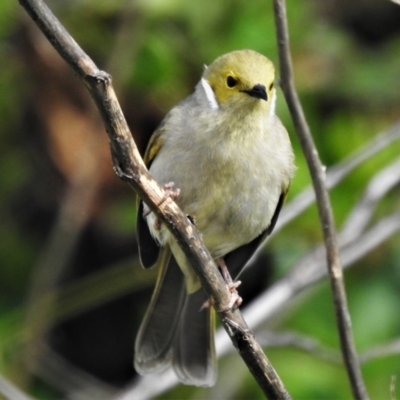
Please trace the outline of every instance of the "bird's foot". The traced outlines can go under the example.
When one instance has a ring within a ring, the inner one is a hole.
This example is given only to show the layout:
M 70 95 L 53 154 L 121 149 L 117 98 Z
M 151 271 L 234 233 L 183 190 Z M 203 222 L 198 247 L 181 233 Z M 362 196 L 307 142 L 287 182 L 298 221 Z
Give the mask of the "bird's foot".
M 233 282 L 232 278 L 224 260 L 221 256 L 218 260 L 219 265 L 228 290 L 229 290 L 230 294 L 230 298 L 228 304 L 224 307 L 216 311 L 219 313 L 223 313 L 229 311 L 235 311 L 242 304 L 243 300 L 239 295 L 237 289 L 240 285 L 242 281 Z M 214 305 L 212 299 L 209 299 L 202 305 L 201 310 L 208 308 Z
M 235 281 L 237 282 L 232 282 L 228 284 L 227 283 L 227 288 L 231 294 L 230 301 L 229 299 L 228 305 L 218 310 L 215 310 L 219 313 L 223 313 L 229 311 L 233 311 L 237 309 L 242 304 L 243 300 L 239 295 L 237 290 L 236 289 L 237 287 L 241 285 L 241 281 Z M 201 311 L 205 309 L 207 309 L 214 305 L 212 298 L 210 298 L 204 302 L 200 310 Z
M 227 285 L 227 287 L 231 294 L 231 297 L 228 305 L 218 312 L 222 312 L 230 310 L 234 311 L 241 305 L 243 301 L 239 294 L 238 295 L 237 287 L 241 285 L 241 281 L 233 281 L 229 271 L 223 258 L 221 256 L 218 261 L 222 274 Z
M 176 200 L 176 198 L 178 198 L 180 194 L 180 189 L 178 188 L 174 188 L 174 182 L 170 182 L 163 185 L 164 193 L 165 191 L 163 199 L 160 204 L 162 204 L 167 198 L 171 198 L 172 200 Z
M 241 281 L 237 281 L 227 284 L 228 291 L 229 290 L 231 294 L 231 296 L 230 300 L 226 308 L 225 309 L 234 311 L 235 310 L 240 307 L 241 303 L 242 304 L 243 300 L 236 289 L 241 285 Z
M 160 206 L 162 204 L 169 198 L 170 198 L 174 200 L 178 197 L 180 193 L 180 189 L 178 188 L 174 189 L 174 182 L 170 182 L 163 185 L 164 195 L 162 199 L 158 205 Z M 152 212 L 150 208 L 145 204 L 144 203 L 143 210 L 143 217 L 145 218 L 151 214 Z M 158 232 L 161 228 L 161 222 L 159 218 L 155 218 L 154 223 L 154 229 Z

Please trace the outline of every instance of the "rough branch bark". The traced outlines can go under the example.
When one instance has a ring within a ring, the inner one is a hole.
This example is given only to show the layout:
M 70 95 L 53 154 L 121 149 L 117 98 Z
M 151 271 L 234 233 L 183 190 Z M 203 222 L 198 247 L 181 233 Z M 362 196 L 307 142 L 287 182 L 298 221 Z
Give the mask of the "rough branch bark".
M 175 236 L 199 277 L 203 287 L 213 299 L 216 309 L 224 309 L 229 302 L 230 294 L 213 260 L 202 242 L 201 237 L 196 229 L 172 200 L 165 196 L 164 191 L 151 176 L 145 167 L 133 140 L 111 84 L 111 78 L 107 73 L 100 71 L 90 58 L 83 51 L 42 1 L 38 0 L 20 0 L 21 4 L 62 57 L 82 80 L 95 102 L 101 115 L 109 137 L 115 170 L 116 174 L 133 188 L 152 210 L 166 225 Z M 264 354 L 259 344 L 255 341 L 253 333 L 249 330 L 239 310 L 221 313 L 222 322 L 232 341 L 265 394 L 272 399 L 289 399 L 290 397 L 280 379 Z

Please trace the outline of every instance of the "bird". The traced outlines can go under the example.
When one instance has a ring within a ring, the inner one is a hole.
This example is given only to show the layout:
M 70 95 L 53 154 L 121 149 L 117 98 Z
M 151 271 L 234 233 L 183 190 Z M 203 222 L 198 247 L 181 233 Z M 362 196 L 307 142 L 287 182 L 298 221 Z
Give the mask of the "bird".
M 144 158 L 145 163 L 152 175 L 175 201 L 185 214 L 191 217 L 202 236 L 204 243 L 221 271 L 225 268 L 234 281 L 266 237 L 272 232 L 285 199 L 295 170 L 293 149 L 287 131 L 275 113 L 276 94 L 274 65 L 268 58 L 253 50 L 245 49 L 230 52 L 219 57 L 204 69 L 201 79 L 195 87 L 194 92 L 170 110 L 151 137 Z M 217 365 L 214 340 L 214 326 L 215 314 L 211 306 L 206 306 L 208 298 L 190 264 L 173 236 L 143 202 L 139 201 L 136 227 L 141 265 L 145 268 L 158 267 L 158 276 L 151 301 L 136 337 L 134 363 L 136 370 L 141 376 L 172 367 L 179 381 L 187 385 L 210 387 L 215 384 L 217 377 Z M 237 284 L 230 283 L 230 288 L 233 293 Z M 233 302 L 241 303 L 238 295 Z

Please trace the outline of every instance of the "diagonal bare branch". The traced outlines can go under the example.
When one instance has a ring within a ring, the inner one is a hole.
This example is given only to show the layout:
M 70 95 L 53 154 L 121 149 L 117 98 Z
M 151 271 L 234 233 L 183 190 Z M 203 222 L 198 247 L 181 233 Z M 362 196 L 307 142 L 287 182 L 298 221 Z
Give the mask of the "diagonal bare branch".
M 200 280 L 203 288 L 212 299 L 217 310 L 225 310 L 230 298 L 230 293 L 211 256 L 205 247 L 197 230 L 189 220 L 151 176 L 145 166 L 131 135 L 111 83 L 111 78 L 105 71 L 100 71 L 94 63 L 84 52 L 42 1 L 38 0 L 20 0 L 21 4 L 61 56 L 73 69 L 77 75 L 81 78 L 97 106 L 109 137 L 114 164 L 116 174 L 130 185 L 167 227 L 176 238 Z M 290 398 L 282 382 L 249 329 L 239 310 L 229 311 L 220 312 L 222 323 L 235 346 L 266 396 L 271 398 L 286 399 Z

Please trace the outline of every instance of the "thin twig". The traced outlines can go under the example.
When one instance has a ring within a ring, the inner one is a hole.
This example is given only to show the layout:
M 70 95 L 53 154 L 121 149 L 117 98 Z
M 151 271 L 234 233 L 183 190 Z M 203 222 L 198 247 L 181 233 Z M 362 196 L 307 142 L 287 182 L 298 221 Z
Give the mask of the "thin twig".
M 325 172 L 320 160 L 295 88 L 290 51 L 285 0 L 273 0 L 279 53 L 281 85 L 305 156 L 308 164 L 312 179 L 325 243 L 329 275 L 342 352 L 353 394 L 356 399 L 367 399 L 368 397 L 362 376 L 357 353 L 355 347 L 344 284 L 337 239 L 335 231 L 333 214 L 331 208 L 329 195 L 325 183 Z
M 318 358 L 332 364 L 338 364 L 342 365 L 342 359 L 339 352 L 323 345 L 316 339 L 296 332 L 286 331 L 278 331 L 274 332 L 264 330 L 257 334 L 258 340 L 262 346 L 267 348 L 286 347 L 292 347 L 313 355 Z M 389 342 L 372 347 L 359 354 L 360 363 L 365 364 L 374 360 L 396 356 L 400 354 L 400 338 L 397 337 Z M 232 353 L 230 349 L 228 353 Z
M 360 360 L 363 364 L 372 360 L 381 358 L 388 357 L 400 354 L 400 338 L 398 337 L 390 342 L 373 347 L 367 350 L 360 354 Z
M 323 345 L 316 339 L 296 332 L 288 331 L 279 331 L 275 332 L 262 330 L 264 331 L 257 334 L 260 342 L 265 348 L 282 347 L 289 347 L 301 350 L 331 364 L 342 364 L 342 360 L 339 351 L 331 349 Z
M 111 78 L 107 73 L 100 71 L 94 63 L 83 51 L 42 1 L 38 0 L 20 0 L 21 4 L 62 57 L 82 80 L 95 102 L 101 115 L 109 137 L 113 158 L 115 171 L 119 177 L 133 187 L 138 194 L 174 235 L 199 278 L 203 287 L 214 302 L 216 309 L 224 309 L 229 302 L 231 295 L 224 282 L 211 256 L 205 247 L 197 230 L 169 196 L 165 202 L 165 192 L 151 176 L 143 163 L 128 127 L 111 84 Z M 239 310 L 222 312 L 221 320 L 232 341 L 266 396 L 270 398 L 286 399 L 290 397 L 283 384 L 252 334 L 242 316 Z
M 345 223 L 340 235 L 340 240 L 345 243 L 360 235 L 370 221 L 378 203 L 390 190 L 398 186 L 400 179 L 400 159 L 397 159 L 387 167 L 377 173 L 370 181 L 363 195 L 351 212 Z
M 326 185 L 329 190 L 336 186 L 355 169 L 363 163 L 369 160 L 373 156 L 392 144 L 395 141 L 400 140 L 400 121 L 396 121 L 393 125 L 383 131 L 375 136 L 365 145 L 338 163 L 327 169 L 326 174 Z M 299 215 L 315 201 L 315 193 L 311 186 L 301 192 L 288 203 L 286 203 L 282 211 L 272 234 L 274 235 L 287 224 Z

